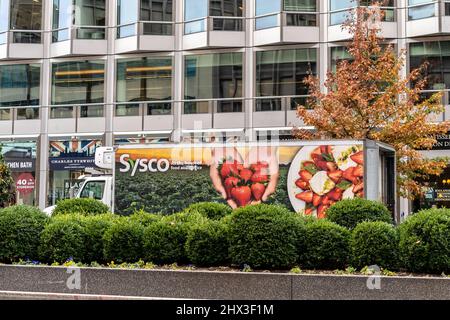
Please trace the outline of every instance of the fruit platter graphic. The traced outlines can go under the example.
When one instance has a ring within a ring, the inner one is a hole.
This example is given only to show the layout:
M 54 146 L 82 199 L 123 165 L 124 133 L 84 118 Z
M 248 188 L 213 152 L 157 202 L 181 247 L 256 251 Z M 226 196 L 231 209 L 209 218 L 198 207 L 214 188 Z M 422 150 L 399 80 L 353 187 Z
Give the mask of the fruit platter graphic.
M 287 188 L 290 201 L 295 211 L 321 219 L 326 217 L 326 211 L 330 206 L 339 201 L 345 199 L 360 198 L 364 198 L 364 154 L 362 145 L 322 145 L 320 146 L 306 146 L 300 149 L 292 161 L 288 174 L 287 183 Z

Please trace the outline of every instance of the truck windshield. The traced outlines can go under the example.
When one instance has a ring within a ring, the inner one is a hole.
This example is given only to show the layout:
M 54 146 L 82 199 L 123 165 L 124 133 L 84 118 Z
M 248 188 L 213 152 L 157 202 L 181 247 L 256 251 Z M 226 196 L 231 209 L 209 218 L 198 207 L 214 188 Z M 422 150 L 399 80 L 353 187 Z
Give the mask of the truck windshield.
M 80 195 L 80 198 L 92 198 L 98 200 L 102 200 L 103 198 L 104 189 L 105 185 L 105 181 L 88 181 L 84 186 L 82 191 Z

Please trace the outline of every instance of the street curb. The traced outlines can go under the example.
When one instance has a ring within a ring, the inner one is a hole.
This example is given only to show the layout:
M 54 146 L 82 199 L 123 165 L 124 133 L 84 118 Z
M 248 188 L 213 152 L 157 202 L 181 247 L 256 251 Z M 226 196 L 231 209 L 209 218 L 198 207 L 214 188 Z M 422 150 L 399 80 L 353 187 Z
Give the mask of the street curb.
M 112 296 L 177 298 L 194 299 L 280 300 L 331 300 L 335 299 L 350 300 L 356 299 L 363 300 L 450 300 L 450 278 L 440 277 L 398 277 L 343 275 L 325 275 L 278 273 L 197 271 L 171 270 L 112 269 L 106 268 L 78 268 L 0 265 L 0 291 L 29 292 L 44 293 L 49 292 L 62 294 Z M 80 288 L 70 289 L 67 283 L 74 285 L 74 276 L 78 271 Z M 374 286 L 378 289 L 368 289 Z

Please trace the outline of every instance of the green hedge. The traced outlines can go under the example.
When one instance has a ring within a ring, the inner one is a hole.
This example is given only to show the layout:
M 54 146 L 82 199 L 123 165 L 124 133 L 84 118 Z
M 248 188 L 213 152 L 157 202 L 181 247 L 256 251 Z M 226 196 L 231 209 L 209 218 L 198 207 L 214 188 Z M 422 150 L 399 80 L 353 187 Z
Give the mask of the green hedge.
M 391 213 L 382 203 L 358 198 L 339 201 L 329 208 L 326 213 L 329 220 L 349 229 L 353 229 L 358 224 L 365 221 L 382 221 L 388 223 L 393 223 L 393 221 Z
M 104 243 L 103 238 L 107 230 L 112 227 L 116 219 L 120 219 L 112 214 L 103 214 L 101 215 L 83 217 L 82 221 L 82 225 L 85 229 L 85 254 L 83 260 L 83 262 L 87 263 L 96 262 L 100 263 L 105 262 L 109 262 L 104 257 Z
M 296 215 L 285 208 L 280 206 L 273 206 L 262 204 L 261 205 L 249 206 L 235 210 L 229 220 L 230 257 L 233 263 L 239 265 L 247 264 L 255 268 L 289 268 L 296 264 L 298 257 L 298 248 L 302 246 L 304 231 L 304 224 Z
M 56 216 L 62 214 L 72 214 L 93 215 L 104 214 L 109 212 L 109 208 L 104 204 L 100 201 L 94 199 L 82 198 L 76 198 L 74 199 L 66 199 L 58 201 L 56 207 L 53 212 L 51 216 Z
M 138 212 L 126 217 L 109 214 L 94 215 L 72 214 L 60 214 L 50 218 L 36 208 L 18 206 L 0 210 L 0 261 L 8 263 L 22 259 L 38 260 L 48 263 L 62 263 L 70 259 L 83 263 L 100 262 L 135 262 L 141 259 L 156 263 L 193 263 L 199 266 L 214 266 L 228 264 L 243 266 L 247 264 L 254 268 L 289 268 L 295 265 L 313 269 L 342 269 L 349 265 L 359 268 L 369 265 L 378 265 L 383 268 L 396 269 L 404 268 L 413 272 L 450 273 L 450 209 L 422 211 L 410 217 L 397 228 L 387 222 L 377 221 L 364 221 L 352 227 L 364 214 L 356 215 L 357 219 L 342 219 L 351 230 L 325 219 L 321 220 L 297 215 L 284 207 L 264 204 L 240 208 L 229 214 L 223 214 L 230 211 L 220 206 L 203 203 L 176 214 L 167 215 Z M 364 202 L 370 207 L 379 207 L 378 204 Z M 359 212 L 369 212 L 367 208 Z
M 50 263 L 57 262 L 62 263 L 70 259 L 77 261 L 83 261 L 85 257 L 86 251 L 85 241 L 87 236 L 86 235 L 85 227 L 83 225 L 83 216 L 75 214 L 69 215 L 61 215 L 52 219 L 50 223 L 47 224 L 41 235 L 39 251 L 42 261 Z
M 214 266 L 223 265 L 228 262 L 228 254 L 229 244 L 227 236 L 228 230 L 227 225 L 222 221 L 209 221 L 207 222 L 192 228 L 188 235 L 185 247 L 189 261 L 198 266 Z
M 185 211 L 192 212 L 192 211 L 196 211 L 203 215 L 205 217 L 209 219 L 215 220 L 219 220 L 225 216 L 229 215 L 232 211 L 231 207 L 227 205 L 222 203 L 208 202 L 200 202 L 202 203 L 198 203 L 190 205 Z
M 305 250 L 300 253 L 300 264 L 308 268 L 317 269 L 341 269 L 346 267 L 349 263 L 350 251 L 349 240 L 350 242 L 350 231 L 345 228 L 327 220 L 322 219 L 322 220 L 311 221 L 305 224 L 306 230 L 305 235 Z
M 415 272 L 450 273 L 450 209 L 431 209 L 425 210 L 407 218 L 399 227 L 400 235 L 400 252 L 404 266 L 409 270 Z
M 35 207 L 23 206 L 14 206 L 0 210 L 0 261 L 5 262 L 13 262 L 22 259 L 38 260 L 38 249 L 40 241 L 40 235 L 48 221 L 48 217 L 41 211 Z
M 365 266 L 377 265 L 383 268 L 394 269 L 399 266 L 398 262 L 399 256 L 398 252 L 399 242 L 398 230 L 393 225 L 383 222 L 364 222 L 359 224 L 358 224 L 352 232 L 350 244 L 352 253 L 352 264 L 354 267 L 361 268 Z
M 153 224 L 146 228 L 143 239 L 144 258 L 148 261 L 159 263 L 175 263 L 173 262 L 183 263 L 188 261 L 185 246 L 189 232 L 193 228 L 206 222 L 207 220 L 199 213 L 194 211 L 192 212 L 185 212 L 163 217 L 160 221 Z
M 112 261 L 120 263 L 129 262 L 136 262 L 143 258 L 142 239 L 143 241 L 144 228 L 141 224 L 131 220 L 126 217 L 122 217 L 115 220 L 113 224 L 106 230 L 103 237 L 104 245 L 104 256 L 106 261 L 111 262 Z
M 146 227 L 156 222 L 160 221 L 163 216 L 161 215 L 163 214 L 156 214 L 148 213 L 142 210 L 140 210 L 129 216 L 130 221 L 135 222 L 142 225 L 142 226 Z

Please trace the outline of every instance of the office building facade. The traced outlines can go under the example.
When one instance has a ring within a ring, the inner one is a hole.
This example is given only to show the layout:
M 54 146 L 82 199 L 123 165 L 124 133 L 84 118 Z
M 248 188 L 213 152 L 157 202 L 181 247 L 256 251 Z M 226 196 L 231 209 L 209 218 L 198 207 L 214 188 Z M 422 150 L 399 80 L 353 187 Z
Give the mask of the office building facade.
M 126 143 L 159 143 L 206 140 L 212 136 L 252 142 L 273 135 L 289 138 L 292 128 L 304 125 L 296 116 L 296 105 L 304 103 L 308 92 L 302 80 L 310 73 L 317 74 L 322 82 L 338 61 L 348 58 L 344 46 L 351 36 L 340 28 L 352 7 L 370 5 L 371 1 L 331 0 L 0 0 L 0 143 L 19 190 L 16 194 L 16 202 L 46 207 L 67 196 L 87 169 L 92 166 L 95 147 Z M 385 13 L 380 28 L 386 42 L 394 44 L 398 51 L 409 50 L 404 73 L 427 60 L 431 62 L 429 86 L 424 94 L 443 90 L 446 112 L 429 121 L 441 121 L 449 119 L 450 57 L 450 2 L 421 0 L 390 0 L 381 8 Z M 445 150 L 428 151 L 427 156 L 446 155 Z

